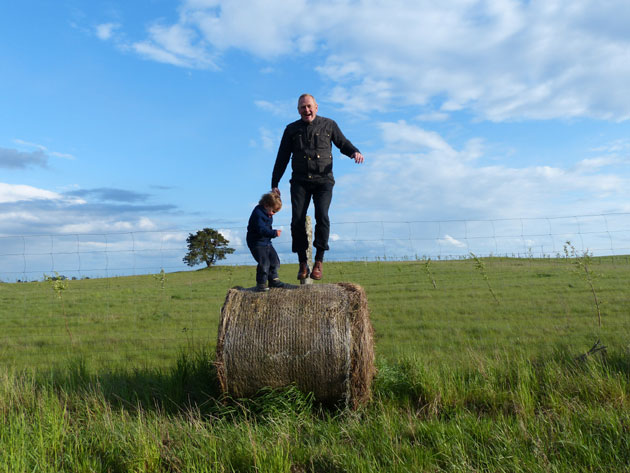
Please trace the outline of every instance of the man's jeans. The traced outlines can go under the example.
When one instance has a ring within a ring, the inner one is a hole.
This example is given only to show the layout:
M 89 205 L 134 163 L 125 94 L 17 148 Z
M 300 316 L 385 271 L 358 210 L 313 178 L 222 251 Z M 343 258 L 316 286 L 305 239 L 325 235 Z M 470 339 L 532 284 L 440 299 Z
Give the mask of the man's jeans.
M 292 251 L 298 253 L 306 251 L 308 247 L 308 239 L 305 226 L 307 211 L 312 198 L 315 210 L 315 218 L 316 222 L 313 246 L 319 250 L 329 250 L 328 244 L 330 229 L 330 222 L 328 214 L 329 209 L 332 198 L 334 182 L 329 181 L 316 183 L 312 182 L 297 181 L 292 178 L 291 184 L 292 221 L 291 222 L 292 244 Z

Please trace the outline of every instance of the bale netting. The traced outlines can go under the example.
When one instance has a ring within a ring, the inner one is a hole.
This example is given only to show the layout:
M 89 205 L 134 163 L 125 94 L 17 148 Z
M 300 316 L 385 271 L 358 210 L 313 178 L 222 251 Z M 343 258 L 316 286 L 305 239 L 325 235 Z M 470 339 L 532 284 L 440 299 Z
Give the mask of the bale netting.
M 302 285 L 295 289 L 271 289 L 266 293 L 259 293 L 248 289 L 234 288 L 229 290 L 222 310 L 218 333 L 216 362 L 219 381 L 223 392 L 237 398 L 254 396 L 262 387 L 277 388 L 294 385 L 304 392 L 311 392 L 318 401 L 328 404 L 344 403 L 353 409 L 371 398 L 371 384 L 375 372 L 373 333 L 365 292 L 360 286 L 349 283 Z

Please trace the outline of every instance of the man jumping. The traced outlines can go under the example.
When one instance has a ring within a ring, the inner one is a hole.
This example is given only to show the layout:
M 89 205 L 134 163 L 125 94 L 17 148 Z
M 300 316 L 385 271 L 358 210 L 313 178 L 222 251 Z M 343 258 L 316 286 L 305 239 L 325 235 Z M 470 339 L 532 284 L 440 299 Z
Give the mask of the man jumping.
M 329 249 L 328 242 L 330 230 L 330 223 L 328 213 L 334 185 L 332 147 L 333 142 L 341 153 L 349 157 L 359 164 L 364 163 L 364 157 L 360 152 L 343 134 L 334 120 L 316 115 L 319 107 L 311 94 L 304 94 L 299 97 L 297 109 L 302 118 L 286 126 L 279 148 L 272 175 L 271 187 L 274 192 L 280 193 L 278 185 L 292 157 L 292 173 L 290 184 L 292 211 L 291 231 L 292 237 L 292 251 L 298 255 L 299 269 L 297 277 L 300 281 L 309 277 L 309 270 L 307 259 L 308 240 L 305 225 L 307 211 L 312 198 L 315 210 L 315 236 L 313 245 L 316 249 L 315 262 L 310 277 L 316 280 L 322 279 L 324 253 Z

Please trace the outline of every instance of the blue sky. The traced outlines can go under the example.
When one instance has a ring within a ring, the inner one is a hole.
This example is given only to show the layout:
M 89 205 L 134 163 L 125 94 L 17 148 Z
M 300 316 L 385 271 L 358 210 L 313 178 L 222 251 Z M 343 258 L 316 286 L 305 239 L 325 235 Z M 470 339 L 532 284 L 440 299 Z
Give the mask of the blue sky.
M 174 229 L 189 232 L 208 226 L 228 229 L 244 226 L 254 203 L 268 189 L 277 147 L 285 125 L 298 118 L 295 101 L 303 91 L 316 95 L 320 115 L 332 117 L 367 159 L 361 166 L 335 152 L 336 189 L 331 212 L 332 222 L 466 220 L 541 218 L 630 212 L 630 93 L 630 13 L 624 1 L 488 0 L 456 0 L 440 2 L 425 0 L 333 0 L 325 1 L 233 0 L 39 1 L 3 2 L 0 18 L 0 235 L 85 234 Z M 286 226 L 290 217 L 288 204 L 275 220 Z M 288 172 L 280 184 L 284 195 L 288 196 Z

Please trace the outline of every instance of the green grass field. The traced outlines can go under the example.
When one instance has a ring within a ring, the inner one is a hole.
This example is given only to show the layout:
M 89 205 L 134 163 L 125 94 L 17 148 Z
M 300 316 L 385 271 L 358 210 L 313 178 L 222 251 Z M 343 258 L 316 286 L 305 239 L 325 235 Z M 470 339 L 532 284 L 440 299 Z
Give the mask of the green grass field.
M 220 266 L 207 270 L 156 275 L 70 281 L 56 291 L 51 282 L 0 284 L 0 471 L 219 472 L 483 472 L 619 472 L 630 471 L 630 262 L 626 256 L 611 258 L 510 259 L 494 258 L 440 261 L 326 263 L 325 282 L 352 281 L 365 287 L 375 332 L 378 370 L 373 402 L 355 412 L 325 409 L 297 390 L 263 393 L 257 399 L 225 402 L 217 389 L 213 360 L 220 309 L 229 287 L 253 285 L 254 268 Z M 297 265 L 283 265 L 280 278 L 293 282 Z M 607 351 L 581 358 L 600 339 Z M 579 262 L 588 262 L 590 281 Z

